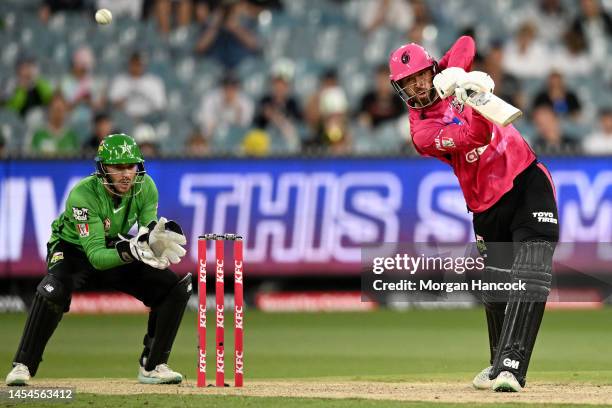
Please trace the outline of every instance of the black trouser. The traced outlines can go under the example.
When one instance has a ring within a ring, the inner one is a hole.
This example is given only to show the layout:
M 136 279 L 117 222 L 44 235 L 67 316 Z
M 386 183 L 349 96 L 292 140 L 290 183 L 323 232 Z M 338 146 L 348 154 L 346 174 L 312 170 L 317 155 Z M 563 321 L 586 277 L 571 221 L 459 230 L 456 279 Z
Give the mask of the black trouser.
M 477 241 L 506 243 L 513 242 L 523 242 L 535 240 L 541 240 L 556 243 L 559 237 L 558 214 L 554 187 L 548 170 L 540 163 L 535 161 L 514 179 L 513 188 L 508 192 L 496 203 L 492 207 L 481 213 L 474 213 L 473 223 Z M 499 253 L 492 245 L 487 252 L 487 263 L 493 266 L 501 268 L 511 268 L 514 257 L 504 253 Z M 545 213 L 549 213 L 553 216 L 548 218 Z
M 499 201 L 486 211 L 474 214 L 473 223 L 478 247 L 486 258 L 487 274 L 486 279 L 496 281 L 506 279 L 511 280 L 516 256 L 521 247 L 521 243 L 536 241 L 548 241 L 554 246 L 558 240 L 559 235 L 558 214 L 554 186 L 548 170 L 540 163 L 535 161 L 514 179 L 513 188 L 502 197 Z M 489 333 L 491 365 L 496 354 L 504 320 L 508 297 L 494 298 L 483 296 Z M 541 319 L 533 319 L 538 326 Z
M 140 300 L 148 307 L 153 307 L 160 303 L 179 280 L 178 276 L 169 269 L 161 270 L 152 267 L 140 262 L 134 262 L 106 270 L 96 270 L 89 261 L 85 253 L 73 245 L 63 241 L 58 242 L 48 246 L 47 266 L 49 274 L 53 275 L 63 283 L 69 292 L 83 288 L 94 289 L 113 289 L 130 295 Z M 51 263 L 53 255 L 59 252 L 63 253 L 63 258 L 54 263 Z

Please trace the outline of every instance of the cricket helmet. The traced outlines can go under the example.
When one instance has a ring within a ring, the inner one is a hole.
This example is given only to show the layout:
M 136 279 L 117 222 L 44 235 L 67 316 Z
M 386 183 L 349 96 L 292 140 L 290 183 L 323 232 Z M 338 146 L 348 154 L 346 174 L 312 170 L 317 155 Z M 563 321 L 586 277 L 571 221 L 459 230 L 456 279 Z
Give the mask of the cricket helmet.
M 402 46 L 391 53 L 389 60 L 389 64 L 390 80 L 393 87 L 408 106 L 412 108 L 423 108 L 432 104 L 438 97 L 433 86 L 427 92 L 429 96 L 429 101 L 426 105 L 415 106 L 415 95 L 400 84 L 402 80 L 410 76 L 425 70 L 431 69 L 434 76 L 438 71 L 438 67 L 437 63 L 422 46 L 414 43 L 410 43 Z
M 115 165 L 136 164 L 137 168 L 136 177 L 133 184 L 141 187 L 136 191 L 132 191 L 133 195 L 139 193 L 143 182 L 145 173 L 144 160 L 140 149 L 134 139 L 130 136 L 126 134 L 112 134 L 105 137 L 99 145 L 97 155 L 95 159 L 96 165 L 96 174 L 103 184 L 108 187 L 113 194 L 120 195 L 114 187 L 114 184 L 106 167 L 108 165 Z

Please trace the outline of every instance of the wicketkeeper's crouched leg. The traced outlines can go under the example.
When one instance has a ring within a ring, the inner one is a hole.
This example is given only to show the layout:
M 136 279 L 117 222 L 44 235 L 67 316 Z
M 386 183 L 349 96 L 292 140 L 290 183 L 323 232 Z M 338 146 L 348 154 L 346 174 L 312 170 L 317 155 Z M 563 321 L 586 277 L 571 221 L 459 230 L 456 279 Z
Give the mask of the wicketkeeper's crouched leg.
M 63 312 L 68 312 L 71 298 L 71 291 L 69 286 L 53 275 L 49 274 L 38 285 L 17 352 L 13 360 L 14 364 L 19 363 L 26 365 L 32 377 L 36 374 L 39 364 L 42 360 L 42 356 L 45 348 L 49 340 L 63 316 Z
M 173 344 L 179 328 L 187 303 L 192 291 L 192 275 L 188 274 L 173 287 L 159 304 L 152 306 L 151 311 L 149 316 L 148 329 L 143 341 L 144 349 L 140 359 L 141 365 L 148 371 L 153 370 L 157 365 L 167 363 L 171 350 Z

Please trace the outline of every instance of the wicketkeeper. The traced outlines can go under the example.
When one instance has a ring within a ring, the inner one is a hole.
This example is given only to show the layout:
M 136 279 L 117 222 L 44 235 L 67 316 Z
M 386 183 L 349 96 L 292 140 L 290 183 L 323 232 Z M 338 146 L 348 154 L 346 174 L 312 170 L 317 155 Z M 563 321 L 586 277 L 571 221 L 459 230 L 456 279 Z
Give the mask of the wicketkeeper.
M 486 255 L 485 279 L 497 282 L 526 282 L 526 290 L 502 294 L 496 293 L 481 293 L 488 325 L 491 365 L 474 377 L 473 384 L 477 389 L 492 389 L 496 391 L 520 391 L 525 385 L 526 373 L 543 314 L 551 283 L 552 258 L 559 232 L 558 217 L 554 186 L 549 172 L 537 159 L 531 148 L 512 125 L 502 127 L 492 123 L 465 103 L 471 91 L 493 92 L 494 82 L 485 72 L 470 71 L 475 54 L 475 43 L 471 37 L 464 36 L 459 38 L 440 61 L 435 61 L 423 47 L 413 43 L 402 46 L 392 53 L 389 62 L 391 84 L 409 108 L 410 130 L 414 147 L 422 155 L 436 158 L 450 165 L 458 179 L 469 210 L 473 213 L 473 223 L 478 246 Z M 444 99 L 439 95 L 454 87 L 454 94 Z
M 101 143 L 96 158 L 96 172 L 80 181 L 69 193 L 65 209 L 52 224 L 52 234 L 47 246 L 47 273 L 38 286 L 18 349 L 13 361 L 13 368 L 6 378 L 6 385 L 25 385 L 36 373 L 46 345 L 64 314 L 69 311 L 72 293 L 86 283 L 106 285 L 137 298 L 150 308 L 147 331 L 144 337 L 144 348 L 139 360 L 140 364 L 138 381 L 149 384 L 180 383 L 183 375 L 170 369 L 167 363 L 192 287 L 190 274 L 181 279 L 168 268 L 171 263 L 178 263 L 185 252 L 186 239 L 176 222 L 157 217 L 158 193 L 154 181 L 145 172 L 144 161 L 139 148 L 132 137 L 124 134 L 108 135 Z M 128 237 L 128 232 L 136 222 L 140 227 L 135 237 Z

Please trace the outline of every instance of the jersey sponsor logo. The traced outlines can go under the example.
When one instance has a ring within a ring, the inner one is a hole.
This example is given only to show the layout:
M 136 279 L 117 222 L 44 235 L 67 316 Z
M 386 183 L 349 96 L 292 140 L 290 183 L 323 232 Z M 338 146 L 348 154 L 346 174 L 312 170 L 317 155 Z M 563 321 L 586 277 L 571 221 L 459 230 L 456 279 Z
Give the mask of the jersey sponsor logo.
M 437 150 L 444 151 L 446 150 L 442 145 L 441 138 L 442 140 L 442 134 L 444 129 L 440 129 L 440 130 L 434 139 L 435 145 Z
M 90 211 L 86 208 L 84 208 L 72 207 L 73 215 L 74 219 L 77 221 L 87 221 L 88 219 L 88 211 Z
M 487 145 L 476 148 L 472 149 L 472 150 L 467 153 L 466 152 L 465 158 L 468 163 L 473 163 L 479 160 L 480 156 L 484 153 L 488 146 L 489 145 Z
M 50 262 L 52 264 L 64 259 L 64 257 L 63 252 L 54 252 L 52 256 Z
M 455 148 L 456 146 L 454 142 L 454 139 L 450 137 L 442 137 L 442 135 L 443 129 L 442 128 L 434 140 L 437 149 L 442 151 L 446 151 L 447 148 Z
M 553 213 L 551 212 L 533 212 L 532 214 L 534 218 L 536 218 L 539 223 L 547 222 L 548 223 L 557 224 L 558 220 L 555 218 Z
M 448 148 L 446 147 L 454 148 L 455 146 L 454 140 L 452 138 L 446 137 L 442 137 L 441 140 L 442 147 Z
M 111 222 L 109 218 L 107 218 L 103 220 L 104 229 L 107 233 L 110 230 L 111 226 Z
M 80 237 L 88 237 L 89 235 L 89 228 L 88 224 L 77 224 L 77 232 L 79 233 Z
M 519 361 L 510 359 L 511 358 L 505 358 L 503 361 L 503 365 L 510 368 L 517 369 L 519 368 Z

